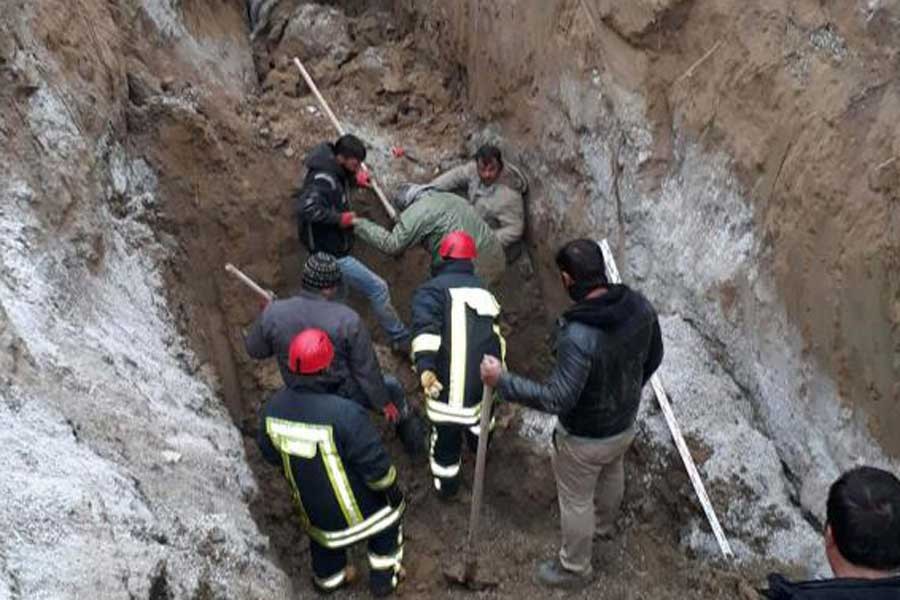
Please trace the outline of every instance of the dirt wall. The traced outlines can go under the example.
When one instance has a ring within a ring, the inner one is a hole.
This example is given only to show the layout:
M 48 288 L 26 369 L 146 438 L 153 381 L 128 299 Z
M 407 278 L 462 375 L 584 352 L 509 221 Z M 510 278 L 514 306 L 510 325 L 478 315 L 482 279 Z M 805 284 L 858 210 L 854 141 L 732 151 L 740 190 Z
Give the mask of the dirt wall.
M 160 226 L 166 195 L 156 170 L 128 144 L 133 108 L 158 90 L 159 80 L 174 75 L 177 82 L 241 90 L 247 68 L 253 72 L 240 5 L 200 2 L 193 7 L 217 12 L 226 27 L 190 30 L 177 6 L 163 1 L 109 3 L 83 0 L 72 2 L 6 2 L 0 18 L 0 323 L 0 418 L 4 423 L 0 437 L 0 529 L 0 598 L 277 598 L 289 596 L 290 583 L 267 555 L 269 540 L 261 535 L 247 502 L 259 492 L 238 434 L 218 397 L 216 372 L 184 340 L 166 298 L 164 274 L 179 245 Z M 160 99 L 176 110 L 193 111 L 190 95 Z M 136 77 L 147 62 L 162 74 L 155 80 Z M 240 27 L 226 36 L 229 22 Z M 235 54 L 212 49 L 229 46 Z M 236 53 L 244 58 L 227 66 Z
M 891 432 L 900 426 L 900 317 L 898 174 L 898 4 L 886 2 L 758 2 L 683 0 L 623 3 L 558 0 L 550 2 L 397 0 L 394 7 L 416 23 L 418 42 L 465 75 L 467 104 L 488 124 L 482 138 L 495 139 L 530 168 L 535 185 L 530 207 L 532 237 L 554 241 L 575 235 L 610 236 L 617 246 L 627 278 L 644 288 L 664 311 L 677 312 L 696 324 L 739 385 L 750 392 L 757 423 L 775 439 L 787 467 L 799 475 L 802 500 L 817 514 L 824 485 L 841 469 L 859 460 L 882 461 L 875 445 L 897 459 L 900 446 Z

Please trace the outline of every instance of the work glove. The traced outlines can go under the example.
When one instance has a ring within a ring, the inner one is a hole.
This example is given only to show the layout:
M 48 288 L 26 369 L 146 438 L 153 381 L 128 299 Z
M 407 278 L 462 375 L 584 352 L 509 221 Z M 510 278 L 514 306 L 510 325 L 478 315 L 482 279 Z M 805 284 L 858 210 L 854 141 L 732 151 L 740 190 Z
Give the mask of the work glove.
M 382 411 L 385 418 L 388 423 L 393 424 L 397 423 L 400 418 L 400 413 L 397 407 L 393 402 L 389 402 L 383 407 Z
M 345 229 L 353 227 L 356 216 L 354 212 L 344 212 L 340 214 L 340 219 L 339 224 L 340 228 Z
M 356 183 L 358 187 L 364 188 L 368 188 L 371 184 L 371 180 L 369 172 L 365 168 L 360 167 L 356 172 L 355 177 Z
M 420 382 L 426 396 L 431 399 L 435 400 L 439 397 L 440 393 L 443 389 L 443 386 L 434 372 L 430 370 L 424 370 L 420 376 Z
M 403 502 L 405 497 L 402 489 L 399 484 L 395 482 L 385 491 L 386 499 L 391 507 L 396 508 L 400 506 Z
M 391 148 L 391 152 L 394 158 L 402 158 L 405 154 L 405 150 L 403 147 L 399 146 L 395 146 Z

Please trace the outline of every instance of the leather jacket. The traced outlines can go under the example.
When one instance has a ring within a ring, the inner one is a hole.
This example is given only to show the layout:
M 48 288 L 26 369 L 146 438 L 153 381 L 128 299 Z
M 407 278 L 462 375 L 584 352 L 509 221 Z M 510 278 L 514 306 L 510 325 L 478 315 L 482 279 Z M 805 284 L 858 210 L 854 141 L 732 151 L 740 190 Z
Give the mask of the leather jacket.
M 603 296 L 576 304 L 560 320 L 557 338 L 556 365 L 550 376 L 542 384 L 508 372 L 501 377 L 498 388 L 504 399 L 559 416 L 560 424 L 571 434 L 591 438 L 605 438 L 619 434 L 633 425 L 637 414 L 642 388 L 662 361 L 663 347 L 657 315 L 647 299 L 637 292 L 623 285 L 611 285 Z

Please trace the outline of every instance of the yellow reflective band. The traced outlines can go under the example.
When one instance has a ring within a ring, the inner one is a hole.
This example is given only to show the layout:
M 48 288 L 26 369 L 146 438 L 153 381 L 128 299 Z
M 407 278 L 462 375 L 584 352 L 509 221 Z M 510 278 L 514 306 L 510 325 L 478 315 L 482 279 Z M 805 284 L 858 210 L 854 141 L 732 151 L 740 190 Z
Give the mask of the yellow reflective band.
M 467 426 L 474 425 L 479 422 L 481 410 L 481 403 L 471 407 L 463 407 L 459 408 L 451 407 L 445 403 L 429 399 L 426 402 L 426 413 L 429 419 L 433 423 L 448 423 Z
M 406 506 L 404 501 L 397 509 L 387 505 L 369 517 L 362 523 L 342 531 L 334 532 L 325 531 L 311 526 L 307 532 L 310 537 L 324 547 L 335 549 L 347 546 L 368 538 L 390 527 L 397 523 L 405 510 Z
M 435 352 L 439 351 L 442 341 L 441 335 L 424 333 L 417 336 L 412 340 L 411 349 L 413 355 L 422 352 Z
M 464 404 L 465 390 L 467 351 L 466 304 L 453 293 L 457 290 L 450 290 L 451 300 L 450 320 L 451 344 L 450 371 L 448 397 L 448 404 L 455 408 L 462 408 Z
M 495 323 L 493 326 L 493 330 L 499 341 L 500 347 L 500 360 L 504 368 L 506 367 L 506 354 L 507 352 L 506 341 L 501 332 L 499 324 Z
M 434 486 L 437 491 L 441 491 L 441 481 L 440 479 L 435 477 L 433 480 Z
M 433 475 L 444 479 L 457 477 L 460 467 L 459 463 L 449 466 L 443 466 L 435 462 L 434 458 L 431 458 L 430 463 L 431 471 Z
M 384 556 L 371 553 L 368 554 L 368 559 L 371 569 L 378 570 L 398 569 L 400 568 L 403 556 L 403 549 L 402 545 L 395 553 L 389 556 Z
M 397 472 L 394 466 L 391 465 L 386 475 L 375 481 L 368 484 L 371 489 L 378 491 L 384 490 L 393 485 L 397 477 Z
M 323 589 L 329 590 L 333 590 L 341 586 L 344 582 L 346 578 L 346 570 L 342 569 L 340 572 L 330 577 L 323 579 L 314 576 L 314 578 L 316 585 Z
M 352 526 L 363 521 L 362 515 L 339 456 L 333 435 L 333 428 L 328 425 L 314 425 L 268 417 L 266 421 L 266 431 L 273 443 L 284 456 L 295 456 L 310 459 L 314 457 L 318 448 L 335 496 L 348 525 Z M 299 490 L 293 478 L 289 463 L 285 463 L 285 471 L 299 502 Z
M 500 305 L 492 294 L 488 291 L 482 288 L 454 288 L 449 290 L 454 301 L 458 300 L 464 303 L 471 308 L 480 316 L 497 317 L 500 311 Z

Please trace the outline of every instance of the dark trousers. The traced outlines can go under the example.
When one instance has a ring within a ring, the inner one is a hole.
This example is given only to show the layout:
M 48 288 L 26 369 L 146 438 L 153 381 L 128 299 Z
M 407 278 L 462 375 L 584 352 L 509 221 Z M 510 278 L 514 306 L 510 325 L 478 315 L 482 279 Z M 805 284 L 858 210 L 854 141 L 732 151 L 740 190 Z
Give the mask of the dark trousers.
M 454 496 L 459 490 L 459 476 L 463 439 L 464 438 L 471 451 L 477 451 L 478 439 L 478 425 L 471 427 L 460 425 L 439 423 L 433 425 L 430 441 L 430 466 L 433 477 L 433 484 L 440 496 L 447 498 Z
M 383 596 L 394 590 L 398 583 L 401 568 L 403 549 L 402 524 L 399 523 L 367 539 L 370 589 L 375 596 Z M 326 592 L 335 590 L 345 584 L 347 562 L 346 548 L 336 549 L 329 549 L 311 540 L 310 545 L 314 584 L 319 589 Z

